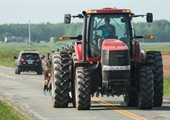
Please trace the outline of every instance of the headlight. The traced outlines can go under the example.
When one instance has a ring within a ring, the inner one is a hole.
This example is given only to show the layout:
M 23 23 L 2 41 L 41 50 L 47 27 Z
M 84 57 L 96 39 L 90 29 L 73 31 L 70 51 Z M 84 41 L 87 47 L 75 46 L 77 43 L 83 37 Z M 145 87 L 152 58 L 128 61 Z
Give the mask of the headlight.
M 111 70 L 130 70 L 130 65 L 124 66 L 113 66 L 103 65 L 103 66 L 102 70 L 106 71 Z

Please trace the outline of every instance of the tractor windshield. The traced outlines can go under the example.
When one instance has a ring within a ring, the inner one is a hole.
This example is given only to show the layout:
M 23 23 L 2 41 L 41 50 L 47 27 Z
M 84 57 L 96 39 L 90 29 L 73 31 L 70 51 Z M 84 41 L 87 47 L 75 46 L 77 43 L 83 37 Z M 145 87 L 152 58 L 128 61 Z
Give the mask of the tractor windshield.
M 89 38 L 90 44 L 89 46 L 91 50 L 90 51 L 91 54 L 89 55 L 92 57 L 100 57 L 100 54 L 98 52 L 98 41 L 100 38 L 103 39 L 111 38 L 120 40 L 123 41 L 129 48 L 130 40 L 129 23 L 129 19 L 127 14 L 109 14 L 105 15 L 98 14 L 94 15 L 91 15 L 90 18 L 89 34 Z

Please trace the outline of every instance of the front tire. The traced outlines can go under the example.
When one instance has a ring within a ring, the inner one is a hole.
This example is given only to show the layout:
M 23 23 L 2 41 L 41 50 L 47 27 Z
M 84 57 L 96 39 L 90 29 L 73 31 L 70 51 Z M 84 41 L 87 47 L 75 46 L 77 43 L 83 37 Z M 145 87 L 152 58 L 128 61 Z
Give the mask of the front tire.
M 150 66 L 141 66 L 139 69 L 139 87 L 138 102 L 138 107 L 141 109 L 152 109 L 153 105 L 154 90 L 153 75 L 152 70 Z
M 89 110 L 91 105 L 91 81 L 90 72 L 88 68 L 78 67 L 76 68 L 75 81 L 75 94 L 76 108 L 79 110 Z

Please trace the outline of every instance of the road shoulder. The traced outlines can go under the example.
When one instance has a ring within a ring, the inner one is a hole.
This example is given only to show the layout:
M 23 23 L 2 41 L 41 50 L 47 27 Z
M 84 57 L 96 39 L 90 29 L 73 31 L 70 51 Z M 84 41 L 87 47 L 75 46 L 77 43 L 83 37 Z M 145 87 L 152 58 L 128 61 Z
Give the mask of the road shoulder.
M 2 101 L 8 105 L 12 107 L 13 111 L 16 115 L 19 115 L 17 116 L 23 120 L 39 120 L 39 118 L 38 118 L 32 114 L 28 112 L 28 110 L 23 107 L 22 107 L 19 105 L 15 103 L 12 103 L 9 99 L 8 100 L 4 94 L 3 96 L 0 92 L 0 101 Z

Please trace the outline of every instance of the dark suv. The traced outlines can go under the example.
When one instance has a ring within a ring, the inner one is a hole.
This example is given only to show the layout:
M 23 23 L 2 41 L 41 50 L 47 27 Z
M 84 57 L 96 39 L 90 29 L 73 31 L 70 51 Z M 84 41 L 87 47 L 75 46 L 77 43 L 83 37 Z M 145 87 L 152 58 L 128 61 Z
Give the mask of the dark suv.
M 16 58 L 15 63 L 15 74 L 20 74 L 20 72 L 36 71 L 38 75 L 39 74 L 41 75 L 43 70 L 42 63 L 39 53 L 37 51 L 29 50 L 22 50 L 19 55 L 18 58 L 15 56 L 14 57 L 15 60 Z

